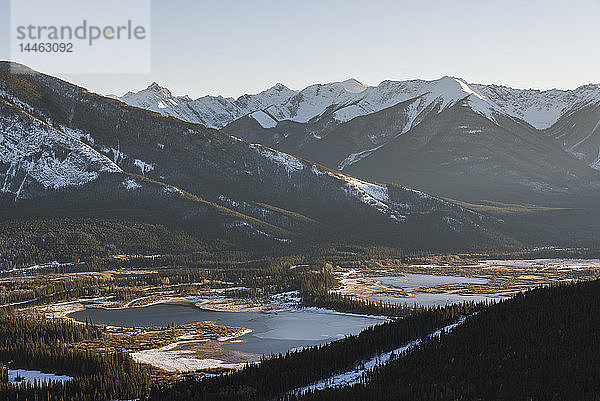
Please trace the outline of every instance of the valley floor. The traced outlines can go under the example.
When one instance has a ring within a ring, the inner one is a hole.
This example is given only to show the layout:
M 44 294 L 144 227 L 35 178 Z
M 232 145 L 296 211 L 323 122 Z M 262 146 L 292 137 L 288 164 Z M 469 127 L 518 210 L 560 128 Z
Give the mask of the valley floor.
M 124 299 L 111 295 L 96 297 L 83 297 L 68 301 L 29 305 L 25 301 L 19 311 L 21 315 L 70 320 L 84 323 L 97 323 L 96 319 L 85 314 L 101 311 L 124 312 L 142 320 L 122 321 L 112 324 L 99 324 L 105 334 L 104 338 L 72 345 L 76 348 L 102 352 L 114 350 L 127 351 L 136 361 L 152 365 L 159 380 L 170 380 L 177 375 L 191 373 L 209 375 L 219 371 L 235 369 L 257 362 L 269 354 L 265 349 L 272 349 L 274 353 L 334 340 L 349 334 L 357 334 L 362 328 L 388 320 L 382 317 L 343 314 L 323 309 L 303 307 L 298 292 L 294 291 L 263 297 L 240 296 L 238 292 L 248 290 L 232 283 L 191 282 L 184 284 L 147 286 L 135 296 Z M 534 259 L 529 260 L 483 260 L 472 263 L 442 263 L 398 265 L 396 261 L 358 261 L 333 269 L 340 284 L 330 291 L 359 299 L 409 306 L 435 306 L 467 301 L 497 301 L 533 287 L 600 278 L 600 259 Z M 117 277 L 154 274 L 153 270 L 131 270 L 125 271 L 83 272 L 57 274 L 51 279 L 58 282 L 84 278 L 110 281 Z M 193 321 L 163 320 L 144 320 L 152 307 L 181 307 L 186 304 L 185 318 Z M 359 379 L 361 371 L 386 362 L 389 353 L 364 363 L 361 369 L 314 384 L 315 388 L 333 383 L 349 383 Z M 262 326 L 246 327 L 243 319 L 239 320 L 239 327 L 228 324 L 223 317 L 254 314 L 254 319 L 266 319 Z M 35 283 L 36 275 L 3 278 Z M 306 326 L 309 321 L 318 331 L 306 331 L 298 327 L 297 321 Z M 218 315 L 203 315 L 187 317 L 194 310 Z

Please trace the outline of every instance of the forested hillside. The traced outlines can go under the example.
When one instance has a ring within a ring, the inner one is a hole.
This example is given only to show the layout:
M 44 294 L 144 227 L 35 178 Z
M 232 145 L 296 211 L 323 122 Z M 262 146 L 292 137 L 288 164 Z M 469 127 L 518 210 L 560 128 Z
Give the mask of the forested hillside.
M 28 319 L 14 315 L 10 310 L 0 308 L 0 360 L 9 361 L 15 365 L 33 369 L 50 370 L 57 373 L 70 375 L 74 380 L 64 383 L 40 383 L 35 386 L 26 383 L 16 384 L 8 383 L 5 367 L 1 365 L 0 392 L 3 400 L 76 401 L 96 401 L 139 397 L 149 388 L 150 374 L 148 367 L 137 363 L 126 353 L 107 353 L 103 355 L 73 348 L 71 344 L 83 340 L 97 338 L 102 335 L 98 329 L 90 325 L 80 325 L 60 320 Z
M 600 325 L 600 280 L 533 290 L 509 300 L 486 308 L 440 339 L 432 339 L 406 355 L 370 374 L 366 386 L 357 386 L 351 389 L 322 391 L 300 398 L 307 400 L 418 400 L 598 400 L 600 393 L 600 335 L 597 329 Z
M 278 398 L 288 400 L 508 400 L 597 400 L 600 389 L 600 351 L 600 336 L 596 329 L 600 323 L 600 280 L 535 289 L 503 302 L 488 306 L 464 305 L 422 311 L 405 318 L 366 330 L 362 333 L 331 344 L 277 357 L 233 374 L 199 381 L 190 380 L 150 391 L 149 400 L 268 400 Z M 367 374 L 359 385 L 349 388 L 324 390 L 312 393 L 296 394 L 292 390 L 347 370 L 372 356 L 395 348 L 418 338 L 426 339 L 403 355 L 396 355 L 391 362 Z M 439 337 L 425 338 L 428 334 L 463 315 L 467 319 L 452 331 Z

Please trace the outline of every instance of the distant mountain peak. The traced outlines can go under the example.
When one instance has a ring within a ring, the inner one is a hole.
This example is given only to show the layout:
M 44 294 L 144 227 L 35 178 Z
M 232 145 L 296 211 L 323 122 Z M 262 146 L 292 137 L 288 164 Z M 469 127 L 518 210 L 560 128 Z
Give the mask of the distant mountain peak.
M 449 75 L 445 75 L 439 79 L 437 80 L 440 81 L 461 81 L 465 82 L 462 78 Z
M 281 83 L 276 83 L 275 85 L 270 88 L 270 89 L 278 91 L 289 90 L 291 90 L 288 87 Z
M 399 248 L 421 249 L 428 244 L 448 244 L 440 247 L 463 243 L 466 248 L 497 240 L 482 228 L 485 217 L 462 207 L 417 191 L 390 184 L 379 184 L 357 179 L 261 145 L 253 145 L 221 131 L 208 129 L 176 119 L 168 119 L 112 101 L 50 76 L 36 73 L 14 79 L 7 64 L 0 63 L 0 202 L 23 215 L 33 205 L 41 205 L 40 211 L 72 214 L 71 205 L 77 204 L 78 215 L 89 212 L 94 216 L 106 207 L 123 209 L 128 217 L 134 215 L 145 220 L 159 214 L 177 229 L 188 227 L 202 239 L 231 241 L 256 239 L 267 246 L 294 241 L 311 244 L 321 241 L 356 241 L 354 233 L 364 230 L 365 243 L 383 241 Z M 277 96 L 251 95 L 239 101 L 229 98 L 196 99 L 189 104 L 178 104 L 180 97 L 159 98 L 165 89 L 154 83 L 150 87 L 129 96 L 138 100 L 155 100 L 148 105 L 169 112 L 174 109 L 190 111 L 188 116 L 208 120 L 214 110 L 216 118 L 233 118 L 248 109 L 266 127 L 277 124 L 277 116 L 271 116 L 265 105 L 276 100 Z M 338 83 L 323 89 L 329 101 L 345 94 Z M 29 96 L 33 90 L 50 96 Z M 465 228 L 458 231 L 449 219 Z M 17 202 L 28 198 L 32 202 Z
M 119 99 L 131 105 L 159 112 L 162 110 L 178 106 L 192 100 L 187 96 L 173 96 L 169 89 L 160 85 L 156 82 L 152 82 L 148 87 L 137 92 L 128 92 Z
M 272 96 L 276 96 L 282 100 L 286 99 L 292 96 L 298 92 L 289 88 L 281 83 L 277 83 L 270 88 L 261 92 L 256 95 L 242 95 L 248 97 L 259 96 L 263 95 Z
M 341 83 L 346 91 L 353 93 L 360 93 L 367 89 L 369 87 L 354 78 L 351 78 L 346 80 Z
M 160 85 L 156 82 L 152 82 L 147 88 L 146 90 L 151 92 L 154 93 L 159 94 L 164 97 L 171 97 L 173 96 L 170 90 L 167 88 Z

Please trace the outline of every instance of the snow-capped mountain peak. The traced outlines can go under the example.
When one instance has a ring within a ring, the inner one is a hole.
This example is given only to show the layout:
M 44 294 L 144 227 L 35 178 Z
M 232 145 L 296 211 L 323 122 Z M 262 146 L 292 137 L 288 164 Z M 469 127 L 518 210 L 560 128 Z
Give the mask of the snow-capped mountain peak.
M 260 93 L 243 95 L 236 99 L 219 96 L 206 96 L 193 100 L 186 96 L 174 97 L 167 88 L 154 83 L 147 88 L 138 92 L 129 92 L 120 99 L 128 104 L 156 111 L 168 116 L 174 116 L 187 121 L 199 123 L 220 129 L 241 117 L 261 111 L 267 115 L 269 122 L 265 128 L 271 127 L 278 121 L 286 120 L 305 123 L 333 108 L 335 120 L 340 124 L 357 117 L 376 112 L 411 99 L 421 98 L 420 109 L 430 105 L 441 111 L 465 99 L 467 106 L 495 123 L 495 114 L 503 114 L 523 120 L 539 130 L 548 128 L 567 112 L 582 103 L 600 102 L 600 86 L 596 84 L 585 85 L 573 90 L 524 90 L 495 85 L 472 84 L 460 78 L 445 76 L 436 80 L 383 81 L 378 86 L 368 86 L 353 78 L 344 81 L 311 85 L 299 91 L 291 90 L 280 82 Z M 266 121 L 266 117 L 260 112 L 261 120 Z
M 265 91 L 261 92 L 262 93 L 277 93 L 286 92 L 290 94 L 290 95 L 296 92 L 292 90 L 283 84 L 281 83 L 276 83 L 275 85 Z
M 415 100 L 411 110 L 410 124 L 405 127 L 409 130 L 423 110 L 436 110 L 440 112 L 457 103 L 466 99 L 468 106 L 478 113 L 495 122 L 493 113 L 499 110 L 495 105 L 483 96 L 475 91 L 463 79 L 447 76 L 431 81 L 420 80 L 402 81 L 384 81 L 377 86 L 369 87 L 357 96 L 355 101 L 348 106 L 340 108 L 333 115 L 339 123 L 344 123 L 356 117 L 374 113 L 410 100 Z
M 169 89 L 161 86 L 158 83 L 154 82 L 146 88 L 138 92 L 129 92 L 119 99 L 131 105 L 159 112 L 163 109 L 174 107 L 184 104 L 190 101 L 190 97 L 186 96 L 174 97 Z
M 537 129 L 541 130 L 551 127 L 564 114 L 583 103 L 596 103 L 600 101 L 600 86 L 596 84 L 583 85 L 573 90 L 564 90 L 552 89 L 543 91 L 535 89 L 516 89 L 504 86 L 494 85 L 470 84 L 476 91 L 492 101 L 507 114 L 525 121 Z
M 440 98 L 445 101 L 444 106 L 446 107 L 461 100 L 466 99 L 468 106 L 474 111 L 484 116 L 493 122 L 495 122 L 494 113 L 500 113 L 502 109 L 498 107 L 491 101 L 484 96 L 474 90 L 468 85 L 466 81 L 460 78 L 448 77 L 446 76 L 439 80 L 439 90 L 441 90 L 441 94 Z
M 351 78 L 341 83 L 344 88 L 347 92 L 354 93 L 360 93 L 367 89 L 369 85 L 366 85 L 353 78 Z
M 442 99 L 445 107 L 444 108 L 468 97 L 472 95 L 482 100 L 487 101 L 484 97 L 472 90 L 463 79 L 446 76 L 438 80 L 431 81 L 424 85 L 420 90 L 426 90 L 431 94 L 436 96 L 436 98 Z
M 154 81 L 154 82 L 147 87 L 147 89 L 154 91 L 160 91 L 166 89 L 158 84 L 158 83 Z M 170 96 L 170 90 L 169 92 L 167 88 L 167 90 Z
M 242 95 L 235 101 L 239 103 L 244 99 L 248 99 L 249 107 L 254 107 L 257 109 L 263 109 L 269 106 L 280 103 L 285 101 L 297 93 L 297 91 L 292 90 L 281 83 L 278 83 L 268 89 L 260 92 L 254 95 Z M 247 110 L 249 112 L 255 110 Z

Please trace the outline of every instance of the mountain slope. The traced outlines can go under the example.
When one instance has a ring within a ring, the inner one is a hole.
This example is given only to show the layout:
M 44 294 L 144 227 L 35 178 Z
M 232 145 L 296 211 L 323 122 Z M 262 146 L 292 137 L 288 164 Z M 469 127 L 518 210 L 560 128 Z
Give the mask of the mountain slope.
M 335 115 L 340 109 L 330 109 L 305 124 L 282 120 L 274 128 L 264 129 L 247 117 L 237 120 L 223 129 L 252 141 L 263 143 L 363 178 L 420 187 L 432 192 L 450 197 L 475 201 L 486 199 L 507 202 L 540 203 L 544 205 L 572 205 L 572 201 L 597 190 L 600 177 L 585 164 L 568 154 L 529 123 L 516 117 L 514 111 L 499 106 L 500 97 L 496 93 L 495 102 L 475 92 L 463 81 L 451 78 L 429 82 L 429 92 L 375 112 L 357 116 L 345 122 L 335 121 Z M 522 106 L 532 117 L 536 115 L 533 111 L 545 104 L 538 98 L 545 93 L 533 92 L 539 97 Z M 589 90 L 579 96 L 566 96 L 582 108 L 580 101 L 595 90 Z M 402 94 L 404 89 L 397 86 L 395 90 Z M 527 91 L 521 93 L 527 99 Z
M 405 120 L 402 127 L 394 120 L 394 127 L 384 127 L 384 131 L 394 130 L 398 136 L 428 117 L 427 112 L 439 112 L 468 97 L 471 109 L 495 122 L 495 115 L 506 115 L 526 123 L 538 130 L 548 129 L 561 119 L 589 106 L 600 103 L 600 87 L 596 85 L 585 85 L 573 90 L 524 90 L 495 85 L 470 84 L 460 78 L 444 77 L 438 80 L 384 81 L 377 86 L 369 87 L 353 79 L 342 82 L 312 85 L 300 91 L 293 91 L 280 84 L 268 90 L 255 95 L 245 95 L 237 99 L 207 96 L 194 101 L 187 97 L 173 97 L 168 90 L 153 83 L 149 88 L 136 93 L 131 92 L 120 98 L 127 103 L 177 117 L 187 121 L 198 122 L 221 128 L 243 139 L 254 141 L 290 152 L 303 155 L 302 147 L 314 142 L 318 143 L 337 128 L 355 118 L 372 114 L 404 103 L 407 107 Z M 373 149 L 392 139 L 377 126 L 371 127 L 362 127 L 362 144 L 355 143 L 338 165 L 329 166 L 343 168 L 362 155 L 371 153 Z
M 600 87 L 596 85 L 585 85 L 573 90 L 553 90 L 516 89 L 503 86 L 468 83 L 460 78 L 444 77 L 437 80 L 383 81 L 377 86 L 370 87 L 352 79 L 346 81 L 312 85 L 300 91 L 293 91 L 281 84 L 255 95 L 244 95 L 237 99 L 209 96 L 193 100 L 187 96 L 173 97 L 169 90 L 154 83 L 147 88 L 138 92 L 129 92 L 119 99 L 129 104 L 181 118 L 187 121 L 203 123 L 209 126 L 221 128 L 244 116 L 260 111 L 255 120 L 264 128 L 270 128 L 282 121 L 305 123 L 333 108 L 334 120 L 340 123 L 346 122 L 355 117 L 373 113 L 412 99 L 425 96 L 429 99 L 428 103 L 435 99 L 442 100 L 442 109 L 469 95 L 473 95 L 475 109 L 489 115 L 489 109 L 523 120 L 537 129 L 545 129 L 557 122 L 559 118 L 575 109 L 600 100 Z
M 582 86 L 573 90 L 559 90 L 555 89 L 544 91 L 529 89 L 530 90 L 515 89 L 503 86 L 491 85 L 469 84 L 472 88 L 486 98 L 493 102 L 507 114 L 525 121 L 538 130 L 549 128 L 557 122 L 564 115 L 591 103 L 596 103 L 600 101 L 600 86 L 591 84 Z
M 480 114 L 474 112 L 462 102 L 422 123 L 405 134 L 398 137 L 368 156 L 347 167 L 344 171 L 373 179 L 404 182 L 408 185 L 418 184 L 426 190 L 461 199 L 488 199 L 526 203 L 534 201 L 543 204 L 555 202 L 569 206 L 573 196 L 600 188 L 600 178 L 596 172 L 564 152 L 561 148 L 548 141 L 525 124 L 504 116 L 498 116 L 496 125 Z
M 67 186 L 79 186 L 96 179 L 100 174 L 121 172 L 120 168 L 108 158 L 77 139 L 59 130 L 32 116 L 26 111 L 7 101 L 0 99 L 0 165 L 8 166 L 5 172 L 0 174 L 0 180 L 2 184 L 2 192 L 14 195 L 15 200 L 19 198 L 28 176 L 43 188 L 57 189 Z
M 377 87 L 370 87 L 359 93 L 348 93 L 346 98 L 339 97 L 333 102 L 326 97 L 320 101 L 324 104 L 319 114 L 300 125 L 298 120 L 288 119 L 278 122 L 276 126 L 266 129 L 253 122 L 249 116 L 237 120 L 225 126 L 224 130 L 247 140 L 257 140 L 294 154 L 298 154 L 334 168 L 342 169 L 396 137 L 407 132 L 421 122 L 463 100 L 475 111 L 494 121 L 494 115 L 501 114 L 501 111 L 472 91 L 464 81 L 449 77 L 434 81 L 417 81 L 397 82 L 385 81 Z M 327 160 L 315 156 L 309 147 L 324 154 L 336 153 L 337 157 Z M 333 147 L 328 142 L 334 141 L 340 147 Z M 314 87 L 310 87 L 300 92 L 301 96 L 305 92 Z M 340 138 L 332 141 L 331 136 Z
M 291 121 L 299 123 L 306 123 L 330 111 L 335 123 L 344 123 L 355 117 L 372 113 L 411 99 L 421 98 L 421 108 L 437 107 L 441 110 L 470 95 L 474 97 L 474 106 L 483 113 L 489 114 L 489 105 L 482 105 L 477 99 L 484 100 L 481 96 L 468 87 L 465 81 L 450 77 L 444 77 L 438 80 L 432 81 L 415 80 L 399 82 L 385 81 L 376 87 L 370 87 L 352 79 L 346 81 L 312 85 L 300 91 L 293 91 L 280 84 L 255 95 L 244 95 L 237 99 L 207 96 L 192 101 L 188 96 L 174 97 L 168 89 L 153 83 L 147 88 L 138 92 L 129 92 L 119 99 L 131 105 L 159 112 L 165 115 L 178 117 L 186 121 L 200 123 L 217 128 L 221 128 L 242 117 L 248 116 L 257 122 L 264 128 L 271 128 L 281 121 Z
M 13 74 L 7 62 L 0 65 L 0 88 L 4 101 L 26 105 L 32 118 L 44 121 L 53 128 L 65 127 L 80 138 L 82 145 L 90 147 L 124 171 L 139 174 L 140 178 L 136 179 L 117 171 L 110 173 L 108 178 L 99 177 L 82 187 L 70 186 L 67 191 L 37 192 L 38 181 L 32 178 L 25 180 L 19 198 L 29 198 L 33 204 L 47 198 L 57 199 L 56 204 L 66 195 L 75 199 L 86 199 L 89 194 L 103 193 L 99 198 L 106 204 L 123 202 L 130 210 L 132 203 L 151 204 L 155 213 L 169 210 L 162 199 L 178 191 L 183 201 L 193 200 L 192 205 L 181 206 L 176 221 L 185 221 L 198 214 L 193 211 L 199 201 L 205 213 L 220 215 L 208 227 L 195 229 L 222 232 L 230 230 L 268 238 L 274 241 L 354 241 L 415 248 L 436 248 L 490 246 L 501 238 L 485 227 L 490 220 L 482 215 L 417 191 L 395 185 L 382 185 L 362 181 L 260 145 L 252 145 L 219 131 L 129 106 L 115 100 L 99 96 L 67 83 L 21 67 L 24 74 Z M 152 195 L 143 191 L 136 197 L 136 189 L 150 185 Z M 40 165 L 40 159 L 33 157 L 33 164 Z M 149 184 L 140 184 L 140 180 L 149 179 Z M 151 199 L 159 194 L 157 203 Z
M 280 83 L 256 95 L 244 95 L 237 99 L 208 96 L 193 100 L 186 96 L 173 96 L 170 91 L 154 82 L 145 89 L 138 92 L 129 92 L 119 99 L 126 103 L 138 107 L 162 113 L 167 116 L 173 116 L 189 122 L 199 123 L 210 127 L 221 128 L 229 122 L 241 117 L 251 112 L 264 109 L 272 105 L 284 102 L 296 93 Z
M 596 102 L 591 102 L 582 107 L 574 109 L 560 118 L 555 125 L 544 131 L 544 134 L 556 140 L 566 151 L 596 170 L 600 170 L 600 101 Z

